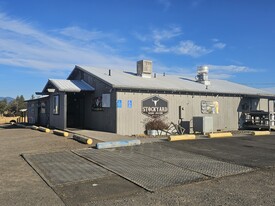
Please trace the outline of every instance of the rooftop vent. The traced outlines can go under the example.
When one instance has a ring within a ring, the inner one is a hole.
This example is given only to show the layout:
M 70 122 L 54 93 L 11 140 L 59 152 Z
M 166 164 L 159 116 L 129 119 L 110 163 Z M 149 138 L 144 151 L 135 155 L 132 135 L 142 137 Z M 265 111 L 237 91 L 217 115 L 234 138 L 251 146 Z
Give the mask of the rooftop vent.
M 210 85 L 210 81 L 208 79 L 208 73 L 209 71 L 207 66 L 200 66 L 197 68 L 197 72 L 196 81 L 203 84 L 207 86 Z
M 152 61 L 148 60 L 141 60 L 137 62 L 137 75 L 145 78 L 151 78 L 152 72 Z

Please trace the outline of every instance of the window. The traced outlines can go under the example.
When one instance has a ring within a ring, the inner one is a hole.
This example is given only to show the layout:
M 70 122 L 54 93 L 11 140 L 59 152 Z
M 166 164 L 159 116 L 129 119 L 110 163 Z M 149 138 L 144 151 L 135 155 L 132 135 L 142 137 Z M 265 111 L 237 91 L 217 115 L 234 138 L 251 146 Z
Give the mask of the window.
M 58 115 L 59 113 L 59 95 L 54 95 L 53 98 L 53 114 Z

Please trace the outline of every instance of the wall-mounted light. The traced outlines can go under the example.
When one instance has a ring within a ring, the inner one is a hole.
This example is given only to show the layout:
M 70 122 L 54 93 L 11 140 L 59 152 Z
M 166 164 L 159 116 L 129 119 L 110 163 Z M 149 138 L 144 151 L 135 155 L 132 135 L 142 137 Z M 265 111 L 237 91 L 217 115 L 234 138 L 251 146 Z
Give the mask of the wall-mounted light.
M 49 88 L 46 90 L 50 93 L 54 93 L 55 91 L 55 89 Z

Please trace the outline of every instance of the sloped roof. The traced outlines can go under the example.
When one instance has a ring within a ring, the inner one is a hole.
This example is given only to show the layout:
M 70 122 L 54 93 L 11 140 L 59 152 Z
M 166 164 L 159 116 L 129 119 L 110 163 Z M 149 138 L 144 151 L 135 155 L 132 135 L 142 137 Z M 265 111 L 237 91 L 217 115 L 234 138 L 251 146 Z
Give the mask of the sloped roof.
M 43 95 L 38 97 L 37 97 L 33 99 L 24 100 L 26 101 L 24 102 L 28 102 L 35 101 L 45 99 L 49 97 L 49 95 Z
M 225 80 L 210 79 L 211 85 L 206 87 L 205 85 L 195 81 L 195 79 L 190 79 L 183 76 L 175 75 L 168 75 L 156 74 L 156 78 L 143 78 L 139 76 L 132 72 L 127 72 L 119 70 L 111 70 L 111 76 L 109 76 L 109 69 L 102 69 L 91 67 L 81 66 L 74 67 L 90 74 L 95 77 L 100 79 L 114 88 L 136 89 L 149 90 L 156 90 L 167 91 L 180 92 L 178 91 L 187 92 L 217 93 L 245 95 L 270 96 L 275 98 L 275 95 L 270 94 L 265 91 L 258 89 L 235 83 Z
M 73 92 L 90 91 L 94 91 L 95 89 L 91 86 L 82 80 L 73 80 L 55 79 L 49 79 L 48 82 L 43 90 L 43 92 L 47 92 L 46 89 L 48 89 L 52 84 L 58 91 L 67 92 Z

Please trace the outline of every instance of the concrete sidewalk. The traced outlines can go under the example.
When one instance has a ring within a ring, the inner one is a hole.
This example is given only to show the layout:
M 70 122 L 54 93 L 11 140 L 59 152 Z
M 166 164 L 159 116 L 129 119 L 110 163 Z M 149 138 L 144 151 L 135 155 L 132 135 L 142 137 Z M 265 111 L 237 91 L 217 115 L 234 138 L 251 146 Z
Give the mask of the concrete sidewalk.
M 167 142 L 169 136 L 155 136 L 157 137 L 149 136 L 145 136 L 147 135 L 141 136 L 135 136 L 121 135 L 109 132 L 98 131 L 81 129 L 73 128 L 70 128 L 66 129 L 66 131 L 71 133 L 80 135 L 93 139 L 95 139 L 101 142 L 109 142 L 125 140 L 130 140 L 137 139 L 141 141 L 141 144 L 150 143 L 163 142 Z M 196 139 L 208 139 L 210 140 L 207 135 L 196 134 Z M 240 133 L 235 133 L 237 134 L 233 134 L 233 137 L 243 136 L 248 134 Z
M 69 128 L 65 130 L 71 133 L 80 135 L 93 139 L 95 139 L 101 142 L 109 142 L 125 140 L 131 140 L 136 139 L 140 140 L 142 144 L 147 143 L 164 142 L 168 141 L 168 136 L 159 136 L 155 137 L 149 136 L 143 135 L 145 136 L 135 136 L 121 135 L 109 132 L 98 131 L 81 129 L 73 128 Z M 251 136 L 252 131 L 232 131 L 233 137 L 247 136 Z M 200 134 L 196 134 L 196 139 L 208 139 L 210 140 L 212 138 L 208 138 L 208 136 Z
M 89 138 L 96 139 L 103 142 L 118 141 L 122 140 L 126 140 L 139 139 L 143 145 L 144 142 L 145 143 L 160 142 L 167 141 L 167 137 L 147 137 L 131 136 L 115 134 L 116 133 L 104 132 L 100 131 L 88 130 L 80 129 L 70 128 L 65 130 L 67 131 L 74 134 L 78 134 Z
M 73 128 L 69 128 L 65 130 L 71 133 L 81 135 L 89 138 L 96 139 L 103 142 L 112 141 L 127 140 L 132 139 L 134 138 L 130 136 L 126 136 L 113 133 L 107 132 L 97 131 L 91 130 L 79 129 Z

